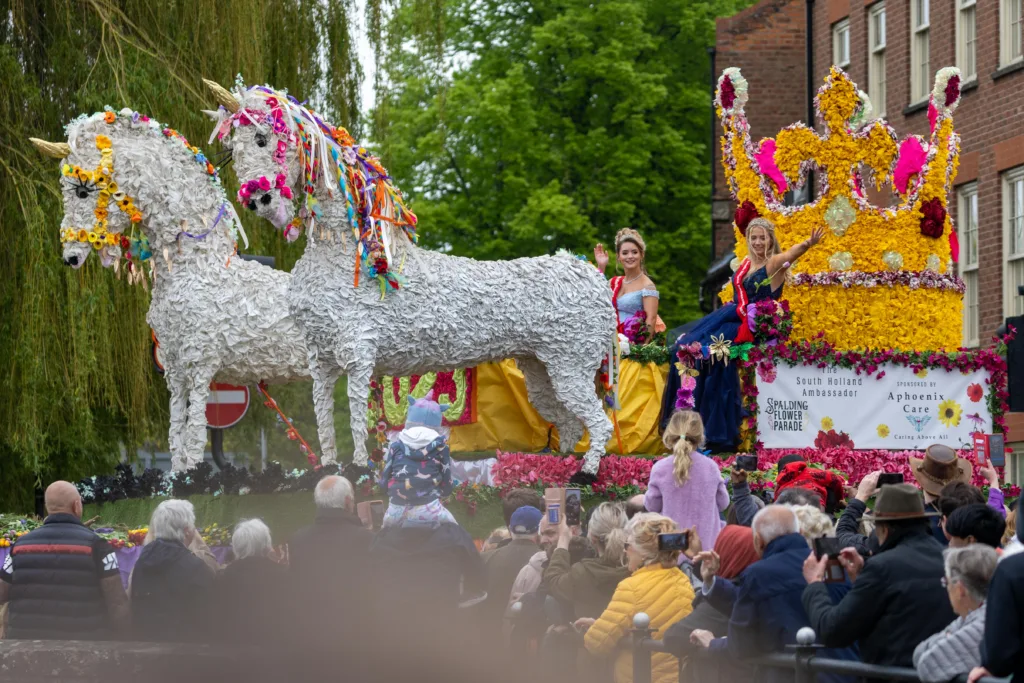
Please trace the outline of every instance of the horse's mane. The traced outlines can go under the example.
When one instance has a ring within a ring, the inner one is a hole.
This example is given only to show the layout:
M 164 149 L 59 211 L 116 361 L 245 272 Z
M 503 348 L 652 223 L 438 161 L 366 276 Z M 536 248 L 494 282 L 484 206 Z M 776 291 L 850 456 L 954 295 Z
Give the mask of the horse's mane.
M 108 109 L 89 115 L 81 115 L 65 125 L 65 133 L 69 144 L 74 152 L 81 152 L 79 146 L 90 142 L 82 139 L 86 136 L 104 135 L 116 137 L 145 137 L 156 140 L 164 140 L 178 144 L 167 144 L 170 154 L 176 154 L 183 160 L 190 160 L 184 167 L 197 173 L 204 173 L 213 185 L 229 215 L 230 233 L 233 239 L 241 235 L 244 245 L 248 248 L 248 240 L 234 206 L 227 196 L 216 167 L 200 148 L 192 144 L 179 132 L 146 115 L 126 108 L 119 111 Z M 115 173 L 118 166 L 118 161 L 115 153 L 114 162 Z

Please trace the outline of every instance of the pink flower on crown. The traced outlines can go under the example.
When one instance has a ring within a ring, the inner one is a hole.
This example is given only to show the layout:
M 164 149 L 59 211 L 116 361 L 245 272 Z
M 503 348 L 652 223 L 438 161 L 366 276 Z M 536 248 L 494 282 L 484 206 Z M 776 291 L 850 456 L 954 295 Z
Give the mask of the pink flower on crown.
M 264 191 L 267 191 L 271 189 L 270 181 L 265 176 L 261 176 L 258 180 L 258 188 Z

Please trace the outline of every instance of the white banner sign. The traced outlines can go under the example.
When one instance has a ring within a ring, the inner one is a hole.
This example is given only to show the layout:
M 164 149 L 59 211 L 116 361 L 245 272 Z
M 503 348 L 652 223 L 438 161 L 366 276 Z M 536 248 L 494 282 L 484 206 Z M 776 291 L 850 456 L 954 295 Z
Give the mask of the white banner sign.
M 759 438 L 767 448 L 836 447 L 896 450 L 922 449 L 936 443 L 956 448 L 971 448 L 973 432 L 991 433 L 993 423 L 986 402 L 988 372 L 981 370 L 965 375 L 958 371 L 928 370 L 917 373 L 907 367 L 889 364 L 882 364 L 883 377 L 857 375 L 854 370 L 836 367 L 794 366 L 779 363 L 775 377 L 757 377 Z

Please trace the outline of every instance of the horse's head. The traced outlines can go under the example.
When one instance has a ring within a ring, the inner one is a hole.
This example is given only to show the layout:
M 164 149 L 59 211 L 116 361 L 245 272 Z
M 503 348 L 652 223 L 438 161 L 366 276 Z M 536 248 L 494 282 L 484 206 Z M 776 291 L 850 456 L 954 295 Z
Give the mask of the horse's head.
M 306 151 L 299 146 L 318 136 L 309 133 L 312 122 L 306 109 L 285 94 L 266 87 L 257 86 L 231 93 L 212 81 L 205 81 L 221 106 L 217 112 L 208 112 L 218 123 L 210 141 L 216 136 L 232 153 L 233 161 L 240 184 L 238 199 L 241 204 L 281 229 L 290 242 L 299 236 L 299 222 L 292 219 L 306 217 L 306 207 L 299 204 L 293 186 L 311 183 L 311 178 L 304 178 L 304 162 L 313 157 L 316 165 L 322 166 L 315 140 Z
M 92 251 L 98 252 L 102 265 L 111 267 L 122 254 L 122 237 L 133 221 L 140 218 L 132 200 L 117 185 L 113 178 L 112 142 L 109 136 L 83 127 L 85 122 L 77 121 L 69 127 L 69 133 L 75 136 L 75 146 L 65 142 L 53 143 L 33 138 L 32 143 L 45 155 L 62 160 L 61 178 L 64 214 L 61 225 L 62 254 L 65 265 L 80 269 Z

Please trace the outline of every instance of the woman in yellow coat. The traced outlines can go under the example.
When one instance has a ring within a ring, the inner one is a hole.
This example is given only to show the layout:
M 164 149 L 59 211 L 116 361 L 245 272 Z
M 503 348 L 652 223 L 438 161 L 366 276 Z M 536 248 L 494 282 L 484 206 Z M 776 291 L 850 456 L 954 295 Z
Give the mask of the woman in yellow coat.
M 690 581 L 678 567 L 680 550 L 659 551 L 659 534 L 680 532 L 678 526 L 670 519 L 658 514 L 646 513 L 637 515 L 626 526 L 627 539 L 626 554 L 632 575 L 620 582 L 608 607 L 598 619 L 581 619 L 576 622 L 578 628 L 587 628 L 584 643 L 587 650 L 595 656 L 607 655 L 615 651 L 622 640 L 629 635 L 635 614 L 642 612 L 648 614 L 654 639 L 661 639 L 668 627 L 690 614 L 695 595 Z M 671 655 L 659 653 L 652 655 L 652 683 L 677 683 L 679 661 Z M 627 648 L 619 651 L 616 657 L 614 671 L 616 683 L 632 683 L 633 664 L 631 650 Z

